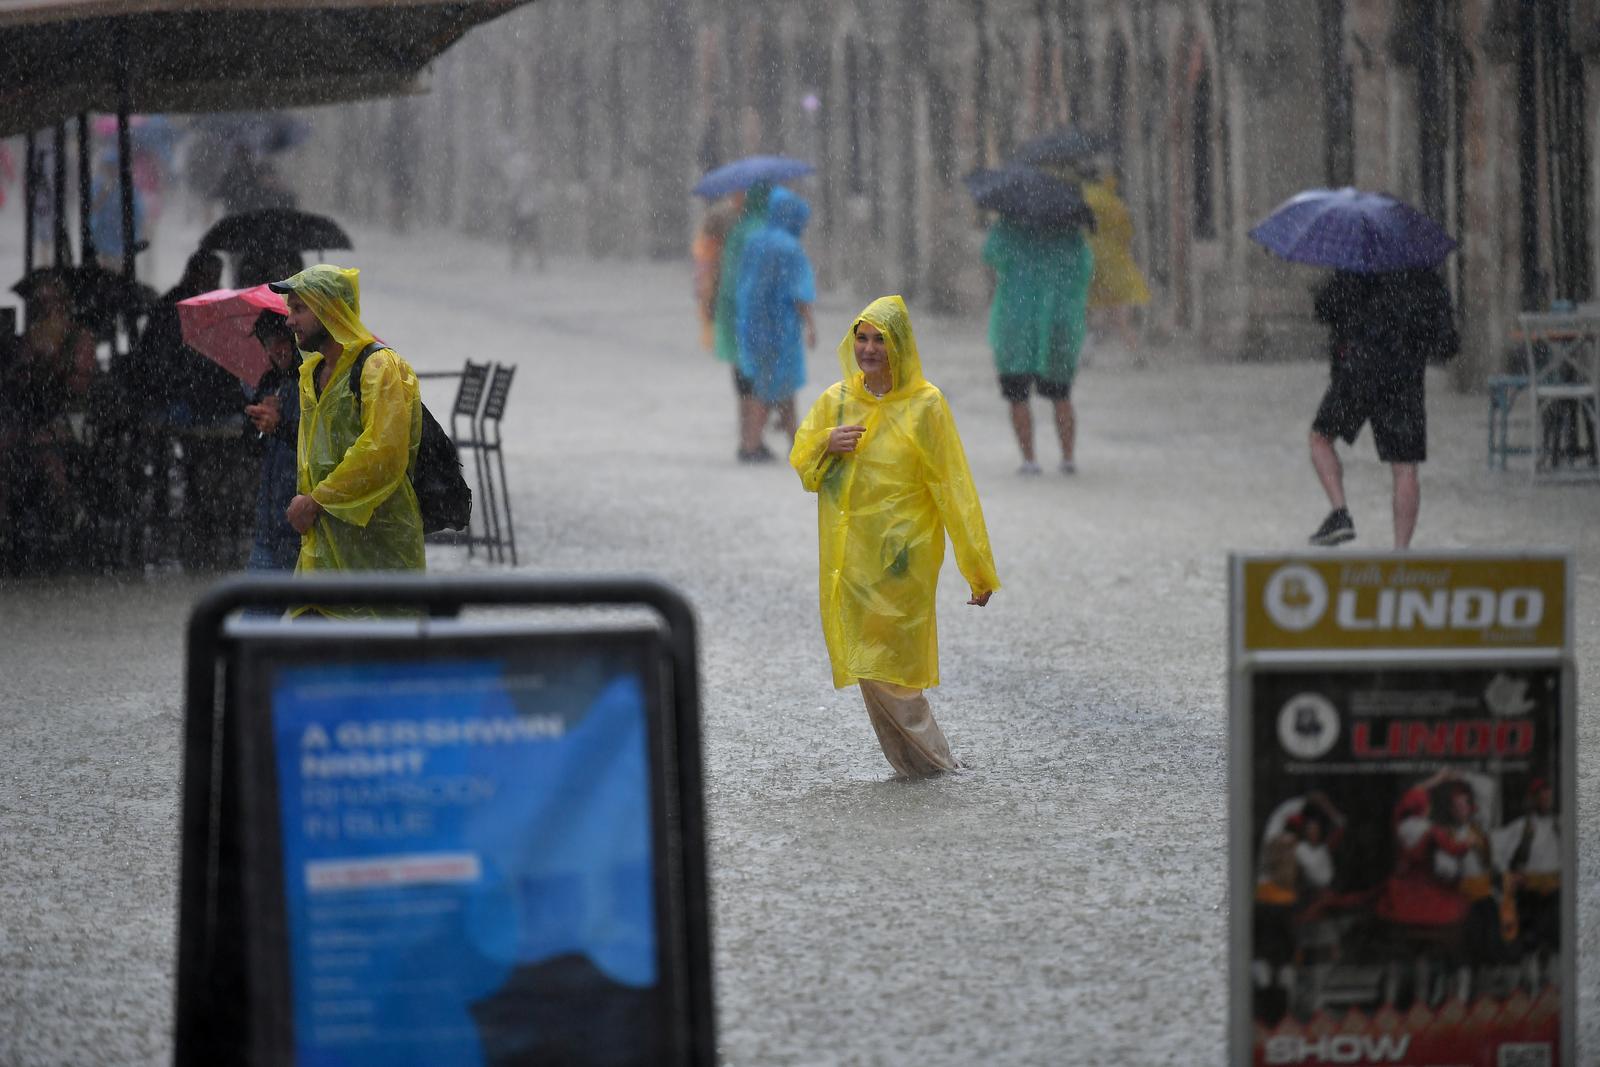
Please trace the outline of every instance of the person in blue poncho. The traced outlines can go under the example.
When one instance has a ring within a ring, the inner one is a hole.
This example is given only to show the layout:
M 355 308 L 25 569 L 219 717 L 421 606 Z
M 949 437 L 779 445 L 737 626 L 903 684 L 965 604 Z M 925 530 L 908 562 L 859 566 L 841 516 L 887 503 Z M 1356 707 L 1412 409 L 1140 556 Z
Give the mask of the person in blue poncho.
M 747 426 L 754 420 L 757 407 L 750 381 L 741 373 L 737 325 L 737 295 L 745 247 L 749 239 L 764 227 L 772 186 L 766 182 L 757 182 L 738 196 L 739 213 L 732 227 L 723 238 L 716 293 L 713 303 L 713 353 L 718 360 L 731 365 L 738 404 L 738 437 L 742 443 L 750 434 Z M 742 462 L 766 462 L 776 458 L 764 449 L 748 454 L 741 444 L 736 457 Z
M 736 323 L 740 374 L 751 383 L 755 417 L 743 420 L 740 458 L 767 455 L 761 433 L 774 406 L 788 446 L 792 444 L 797 422 L 793 393 L 805 383 L 805 348 L 817 344 L 811 308 L 816 298 L 814 274 L 800 240 L 811 214 L 805 199 L 785 188 L 775 188 L 770 197 L 766 225 L 749 237 L 741 259 L 736 296 Z

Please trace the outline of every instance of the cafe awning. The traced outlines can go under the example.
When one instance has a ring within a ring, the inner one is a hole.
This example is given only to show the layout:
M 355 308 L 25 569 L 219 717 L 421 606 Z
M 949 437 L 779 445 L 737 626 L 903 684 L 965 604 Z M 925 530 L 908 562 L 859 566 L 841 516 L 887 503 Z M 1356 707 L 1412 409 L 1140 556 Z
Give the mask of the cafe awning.
M 176 113 L 296 107 L 419 91 L 422 68 L 473 27 L 520 6 L 529 0 L 475 0 L 453 3 L 399 0 L 0 0 L 0 136 L 42 128 L 83 111 L 115 112 L 123 102 L 133 112 Z

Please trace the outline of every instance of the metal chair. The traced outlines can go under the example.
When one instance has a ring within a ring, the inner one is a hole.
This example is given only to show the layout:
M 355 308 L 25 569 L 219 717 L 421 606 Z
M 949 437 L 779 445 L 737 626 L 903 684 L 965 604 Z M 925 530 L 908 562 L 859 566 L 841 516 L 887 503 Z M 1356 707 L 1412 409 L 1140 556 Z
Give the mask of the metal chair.
M 1532 472 L 1535 481 L 1600 479 L 1600 456 L 1597 452 L 1595 435 L 1600 423 L 1600 318 L 1570 313 L 1529 313 L 1519 316 L 1535 432 Z M 1573 461 L 1587 455 L 1588 463 L 1580 465 Z
M 483 446 L 477 421 L 485 393 L 490 370 L 489 362 L 478 364 L 468 360 L 464 365 L 450 417 L 450 435 L 459 452 L 471 452 L 474 463 L 479 504 L 487 500 L 485 462 L 482 454 Z M 476 545 L 483 544 L 490 553 L 495 543 L 489 518 L 482 519 L 484 533 L 480 536 L 473 533 L 470 522 L 464 537 L 470 558 Z M 466 421 L 464 434 L 460 422 L 464 417 Z M 482 515 L 482 508 L 474 509 Z
M 502 532 L 497 506 L 493 470 L 489 475 L 489 510 L 494 530 L 495 545 L 504 559 L 504 552 L 508 547 L 513 566 L 517 565 L 514 525 L 502 445 L 501 426 L 515 367 L 496 363 L 478 421 L 478 438 L 486 467 L 491 452 L 494 456 L 499 476 L 499 499 L 503 503 L 505 524 Z
M 1505 470 L 1510 456 L 1532 453 L 1533 449 L 1528 445 L 1511 443 L 1512 434 L 1511 429 L 1518 398 L 1528 389 L 1529 381 L 1526 374 L 1492 374 L 1485 379 L 1488 398 L 1488 442 L 1487 465 L 1490 470 Z

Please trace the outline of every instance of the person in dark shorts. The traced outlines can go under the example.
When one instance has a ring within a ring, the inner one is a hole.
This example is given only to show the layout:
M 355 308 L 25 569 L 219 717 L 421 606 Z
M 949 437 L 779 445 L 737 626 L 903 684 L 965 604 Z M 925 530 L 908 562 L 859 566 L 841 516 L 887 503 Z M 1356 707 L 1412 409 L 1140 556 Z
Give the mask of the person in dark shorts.
M 1022 461 L 1017 473 L 1036 476 L 1042 471 L 1035 457 L 1033 421 L 1028 402 L 1032 390 L 1051 403 L 1061 448 L 1061 472 L 1075 474 L 1076 418 L 1070 395 L 1085 335 L 1088 295 L 1094 271 L 1093 255 L 1078 229 L 1039 229 L 1002 217 L 992 226 L 983 250 L 984 263 L 994 270 L 996 285 L 991 308 L 988 336 L 1003 397 L 1007 402 Z
M 1043 399 L 1054 401 L 1065 401 L 1071 398 L 1071 383 L 1067 381 L 1053 381 L 1042 376 L 1030 374 L 1006 374 L 998 376 L 1002 398 L 1012 403 L 1026 403 L 1034 392 Z
M 1393 476 L 1393 519 L 1395 548 L 1409 548 L 1420 505 L 1418 465 L 1426 460 L 1425 370 L 1429 362 L 1446 361 L 1459 347 L 1450 298 L 1441 275 L 1430 268 L 1368 274 L 1339 271 L 1316 293 L 1316 316 L 1330 330 L 1330 383 L 1312 423 L 1309 442 L 1312 464 L 1333 509 L 1309 540 L 1315 545 L 1332 546 L 1354 539 L 1356 531 L 1345 501 L 1342 465 L 1333 444 L 1338 438 L 1353 444 L 1362 427 L 1370 423 L 1379 459 L 1391 465 Z

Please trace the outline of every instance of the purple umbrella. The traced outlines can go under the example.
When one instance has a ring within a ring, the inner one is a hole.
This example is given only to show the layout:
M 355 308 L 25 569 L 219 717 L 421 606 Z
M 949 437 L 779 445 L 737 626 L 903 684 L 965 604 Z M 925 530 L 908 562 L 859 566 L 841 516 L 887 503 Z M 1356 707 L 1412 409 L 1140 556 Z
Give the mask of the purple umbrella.
M 1433 219 L 1394 197 L 1346 187 L 1338 190 L 1322 189 L 1307 190 L 1292 197 L 1248 233 L 1251 238 L 1275 254 L 1289 261 L 1360 273 L 1375 273 L 1438 265 L 1457 245 Z

